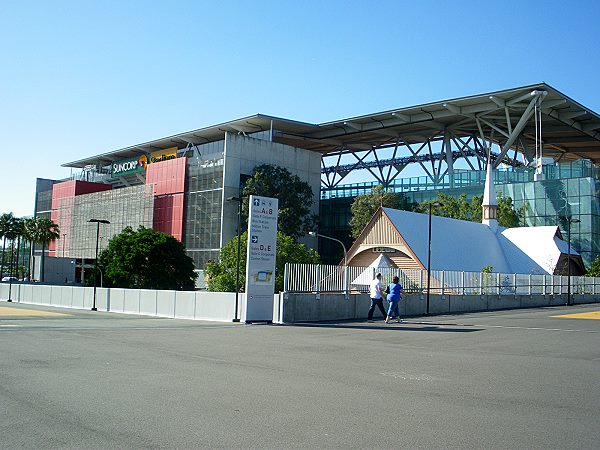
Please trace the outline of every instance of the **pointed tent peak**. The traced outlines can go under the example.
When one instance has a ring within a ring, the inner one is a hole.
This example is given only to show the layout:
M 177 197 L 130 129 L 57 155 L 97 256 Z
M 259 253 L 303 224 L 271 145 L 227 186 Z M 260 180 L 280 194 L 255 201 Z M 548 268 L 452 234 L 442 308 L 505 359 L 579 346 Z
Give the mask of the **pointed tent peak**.
M 486 177 L 483 200 L 482 202 L 482 206 L 497 206 L 497 201 L 496 194 L 494 186 L 493 173 L 492 165 L 488 158 Z
M 369 266 L 369 267 L 362 271 L 351 283 L 353 285 L 369 285 L 373 280 L 378 269 L 391 268 L 395 268 L 397 267 L 389 257 L 382 252 Z
M 368 266 L 371 267 L 377 268 L 384 267 L 396 267 L 396 266 L 392 260 L 385 254 L 384 253 L 380 253 L 380 255 Z

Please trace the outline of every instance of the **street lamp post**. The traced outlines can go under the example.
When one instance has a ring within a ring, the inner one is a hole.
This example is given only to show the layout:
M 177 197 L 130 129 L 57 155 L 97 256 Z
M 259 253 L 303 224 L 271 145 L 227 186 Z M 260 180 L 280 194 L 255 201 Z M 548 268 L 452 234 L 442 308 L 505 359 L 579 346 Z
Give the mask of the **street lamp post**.
M 241 251 L 241 223 L 242 205 L 242 201 L 240 197 L 231 196 L 226 199 L 228 201 L 238 201 L 237 234 L 237 250 L 236 273 L 236 286 L 235 305 L 235 309 L 233 322 L 239 322 L 240 320 L 238 317 L 239 293 L 239 283 L 240 285 L 239 276 L 240 269 Z
M 431 251 L 432 229 L 432 207 L 434 206 L 438 207 L 443 205 L 437 201 L 433 203 L 429 203 L 428 230 L 428 253 L 427 276 L 426 304 L 426 315 L 429 315 L 430 311 L 430 290 L 431 268 Z
M 335 241 L 339 243 L 342 246 L 344 254 L 344 265 L 347 266 L 347 251 L 345 246 L 342 241 L 339 240 L 335 238 L 324 235 L 311 231 L 307 233 L 311 236 L 318 237 L 319 237 Z
M 14 240 L 15 239 L 11 240 L 11 248 L 10 246 L 11 253 L 10 258 L 9 279 L 9 287 L 8 302 L 12 302 L 11 293 L 12 295 L 12 281 L 13 277 L 12 276 L 12 272 L 14 248 Z
M 91 309 L 93 311 L 97 311 L 96 305 L 96 301 L 97 279 L 96 274 L 98 270 L 98 256 L 99 236 L 99 232 L 100 224 L 110 224 L 109 220 L 97 219 L 89 219 L 88 222 L 97 224 L 96 248 L 95 251 L 95 265 L 94 280 L 93 301 L 93 305 Z
M 62 234 L 63 238 L 63 252 L 62 256 L 64 259 L 65 255 L 65 251 L 66 237 L 66 235 L 68 234 L 64 233 Z
M 320 234 L 316 232 L 310 231 L 308 234 L 315 237 L 319 237 L 337 242 L 342 246 L 344 254 L 344 289 L 347 298 L 348 296 L 348 292 L 347 273 L 348 269 L 347 264 L 347 251 L 345 246 L 342 241 L 332 237 Z
M 571 270 L 571 251 L 570 253 L 571 247 L 571 223 L 580 223 L 580 220 L 569 217 L 567 220 L 567 237 L 568 245 L 567 266 L 568 264 L 567 271 L 568 273 L 567 277 L 568 281 L 567 290 L 567 305 L 571 305 L 571 290 L 570 286 Z

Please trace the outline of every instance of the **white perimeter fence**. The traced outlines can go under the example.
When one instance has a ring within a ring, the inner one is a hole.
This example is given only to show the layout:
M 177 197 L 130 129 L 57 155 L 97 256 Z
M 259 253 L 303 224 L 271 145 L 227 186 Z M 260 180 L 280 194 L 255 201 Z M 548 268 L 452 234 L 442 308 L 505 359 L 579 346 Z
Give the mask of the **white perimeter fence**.
M 284 292 L 297 293 L 307 292 L 318 293 L 349 292 L 368 292 L 368 285 L 377 272 L 381 272 L 384 286 L 392 281 L 393 276 L 398 276 L 406 293 L 418 293 L 427 291 L 427 270 L 402 270 L 398 268 L 380 268 L 330 265 L 286 264 L 284 279 Z M 431 270 L 430 293 L 445 295 L 557 295 L 568 294 L 569 277 L 558 275 L 516 274 L 446 271 Z M 570 276 L 570 294 L 600 294 L 600 277 Z
M 110 288 L 97 288 L 96 306 L 99 311 L 104 311 L 174 318 L 229 322 L 233 321 L 235 309 L 235 293 L 225 293 L 198 291 L 179 291 L 145 290 Z M 91 309 L 93 304 L 93 287 L 79 287 L 24 284 L 13 284 L 10 294 L 11 301 L 16 302 L 81 309 Z M 9 285 L 3 282 L 0 286 L 0 299 L 5 300 L 9 299 Z M 244 294 L 240 294 L 240 303 Z

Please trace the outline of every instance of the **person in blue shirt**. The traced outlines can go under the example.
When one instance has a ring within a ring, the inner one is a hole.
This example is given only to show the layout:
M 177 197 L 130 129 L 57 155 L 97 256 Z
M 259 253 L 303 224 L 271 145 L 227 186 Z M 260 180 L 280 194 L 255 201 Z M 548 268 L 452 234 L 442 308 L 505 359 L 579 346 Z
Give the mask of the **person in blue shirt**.
M 399 307 L 399 303 L 401 299 L 401 295 L 403 288 L 401 284 L 399 284 L 399 277 L 394 275 L 392 283 L 388 287 L 389 292 L 387 298 L 389 305 L 387 316 L 385 320 L 386 323 L 390 323 L 395 316 L 398 323 L 402 323 L 400 316 Z

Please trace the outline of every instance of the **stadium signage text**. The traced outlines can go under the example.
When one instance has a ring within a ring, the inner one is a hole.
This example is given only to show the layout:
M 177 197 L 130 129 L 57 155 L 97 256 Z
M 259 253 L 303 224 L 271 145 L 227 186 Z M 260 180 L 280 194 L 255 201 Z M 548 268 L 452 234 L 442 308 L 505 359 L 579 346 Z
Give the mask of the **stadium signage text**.
M 149 163 L 156 163 L 177 158 L 177 147 L 173 147 L 168 149 L 153 152 L 149 154 L 143 154 L 138 157 L 130 158 L 112 163 L 111 168 L 111 173 L 112 177 L 118 177 L 145 171 Z
M 396 251 L 396 249 L 388 247 L 373 247 L 372 250 L 375 253 L 395 253 Z
M 111 165 L 111 173 L 112 177 L 118 177 L 126 175 L 133 173 L 142 172 L 145 170 L 147 163 L 147 157 L 145 154 L 138 157 L 120 161 L 116 162 Z
M 177 147 L 173 147 L 163 150 L 155 151 L 150 154 L 149 163 L 155 163 L 177 158 Z

